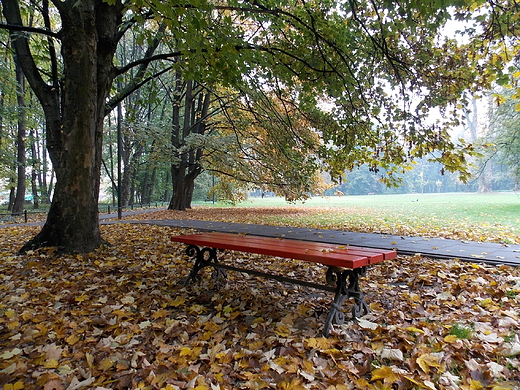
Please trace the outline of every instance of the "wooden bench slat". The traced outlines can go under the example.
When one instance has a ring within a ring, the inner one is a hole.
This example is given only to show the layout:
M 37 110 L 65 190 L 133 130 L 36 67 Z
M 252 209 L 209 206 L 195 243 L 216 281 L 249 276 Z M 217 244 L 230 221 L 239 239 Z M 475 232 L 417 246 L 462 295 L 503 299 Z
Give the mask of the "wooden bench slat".
M 244 237 L 249 242 L 267 242 L 275 245 L 279 242 L 283 242 L 283 245 L 287 247 L 304 247 L 308 250 L 315 250 L 325 252 L 328 250 L 335 252 L 342 253 L 346 252 L 366 255 L 370 259 L 369 264 L 373 264 L 381 261 L 395 258 L 397 254 L 395 250 L 369 248 L 356 246 L 344 245 L 310 241 L 305 241 L 287 238 L 277 238 L 258 236 L 244 235 L 246 236 L 236 235 L 240 237 Z M 216 237 L 220 236 L 224 239 L 228 239 L 230 235 L 229 233 L 212 232 L 213 233 L 206 233 Z
M 366 248 L 346 247 L 343 249 L 333 245 L 307 242 L 287 239 L 282 239 L 253 236 L 242 236 L 234 234 L 224 233 L 201 233 L 192 235 L 176 236 L 172 237 L 172 241 L 181 242 L 189 244 L 261 254 L 308 261 L 320 263 L 327 265 L 348 268 L 357 268 L 376 263 L 384 260 L 386 256 L 380 253 L 375 252 Z M 389 258 L 392 253 L 388 253 Z
M 368 263 L 366 264 L 374 264 L 384 260 L 384 257 L 382 253 L 366 250 L 365 248 L 355 247 L 346 247 L 341 248 L 341 246 L 323 243 L 303 241 L 279 238 L 275 238 L 254 236 L 238 236 L 235 240 L 247 242 L 249 244 L 257 246 L 267 245 L 269 247 L 276 248 L 281 247 L 288 250 L 292 250 L 299 254 L 302 249 L 307 253 L 311 253 L 319 257 L 335 257 L 336 254 L 341 256 L 341 258 L 345 258 L 345 255 L 367 257 Z M 229 235 L 220 234 L 221 239 L 230 240 Z M 218 232 L 213 236 L 219 237 Z
M 350 268 L 357 268 L 362 267 L 368 264 L 368 260 L 367 256 L 349 255 L 337 256 L 337 254 L 332 254 L 316 253 L 316 251 L 307 251 L 304 249 L 296 249 L 292 247 L 275 246 L 267 244 L 258 245 L 257 243 L 249 243 L 235 239 L 229 238 L 224 242 L 221 238 L 215 237 L 206 237 L 193 235 L 191 236 L 176 236 L 172 241 L 182 242 L 186 244 L 190 244 L 215 248 L 232 250 L 266 255 L 278 257 L 289 258 L 325 264 L 326 265 Z

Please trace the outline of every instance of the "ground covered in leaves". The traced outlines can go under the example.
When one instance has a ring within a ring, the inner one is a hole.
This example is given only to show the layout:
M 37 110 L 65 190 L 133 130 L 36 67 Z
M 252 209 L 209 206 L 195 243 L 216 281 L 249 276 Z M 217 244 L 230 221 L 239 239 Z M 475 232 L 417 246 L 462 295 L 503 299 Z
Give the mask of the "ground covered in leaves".
M 181 282 L 190 269 L 182 244 L 170 243 L 169 236 L 189 232 L 185 230 L 149 225 L 115 224 L 102 226 L 103 237 L 112 244 L 87 255 L 59 256 L 51 248 L 18 256 L 15 251 L 39 229 L 34 227 L 10 227 L 0 230 L 0 385 L 5 389 L 270 389 L 484 389 L 520 389 L 520 269 L 413 257 L 402 257 L 373 266 L 360 283 L 372 312 L 358 321 L 336 327 L 328 339 L 319 336 L 332 298 L 330 293 L 229 272 L 226 282 L 215 284 L 208 273 L 199 284 L 183 287 Z M 319 265 L 227 252 L 222 260 L 322 283 L 325 271 Z M 236 217 L 235 222 L 261 222 L 257 220 Z

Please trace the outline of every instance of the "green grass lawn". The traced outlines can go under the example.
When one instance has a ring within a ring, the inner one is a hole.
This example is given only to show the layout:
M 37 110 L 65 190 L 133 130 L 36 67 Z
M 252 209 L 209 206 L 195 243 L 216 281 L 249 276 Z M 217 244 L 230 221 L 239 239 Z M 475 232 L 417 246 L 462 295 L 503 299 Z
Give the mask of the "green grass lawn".
M 331 197 L 314 197 L 302 203 L 288 204 L 281 198 L 251 198 L 236 207 L 290 207 L 308 209 L 308 215 L 300 213 L 293 219 L 285 215 L 278 217 L 270 216 L 266 223 L 321 226 L 325 228 L 351 228 L 355 226 L 367 231 L 381 231 L 399 234 L 427 233 L 433 230 L 443 232 L 443 236 L 465 237 L 470 239 L 502 241 L 510 243 L 516 242 L 520 233 L 520 195 L 510 192 L 485 194 L 469 193 L 455 193 L 353 196 Z

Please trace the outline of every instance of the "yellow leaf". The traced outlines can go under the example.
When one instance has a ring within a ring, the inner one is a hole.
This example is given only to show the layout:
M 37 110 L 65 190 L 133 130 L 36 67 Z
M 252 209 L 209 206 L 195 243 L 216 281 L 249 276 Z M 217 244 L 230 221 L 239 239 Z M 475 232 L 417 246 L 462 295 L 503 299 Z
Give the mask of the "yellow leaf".
M 482 307 L 486 307 L 492 304 L 493 302 L 494 301 L 490 298 L 489 298 L 482 300 L 480 303 L 480 304 Z
M 397 382 L 400 378 L 400 376 L 393 371 L 391 367 L 386 366 L 382 366 L 382 367 L 372 371 L 372 376 L 371 381 L 374 381 L 379 379 L 383 379 L 384 383 L 393 384 L 391 383 Z
M 321 338 L 310 338 L 305 340 L 307 343 L 308 347 L 317 349 L 321 351 L 326 350 L 332 348 L 334 341 L 330 339 L 323 337 L 319 337 Z
M 45 362 L 43 365 L 44 368 L 52 369 L 54 368 L 58 368 L 59 364 L 58 360 L 54 359 L 50 359 L 46 361 Z
M 447 335 L 444 339 L 444 341 L 448 343 L 452 343 L 456 342 L 458 338 L 457 337 L 456 335 Z
M 380 382 L 379 380 L 369 387 L 372 389 L 375 390 L 392 390 L 392 385 Z
M 88 299 L 88 296 L 84 295 L 82 295 L 77 297 L 76 296 L 75 301 L 80 302 L 82 302 Z
M 359 378 L 361 379 L 357 379 L 355 383 L 360 387 L 366 387 L 370 386 L 370 383 L 364 378 Z
M 181 348 L 180 352 L 180 356 L 190 356 L 192 352 L 192 349 L 188 347 L 185 347 Z
M 185 303 L 185 298 L 181 296 L 177 296 L 176 299 L 170 304 L 174 307 L 177 307 Z
M 479 381 L 475 380 L 472 379 L 470 382 L 470 390 L 479 390 L 484 389 L 484 388 L 483 384 Z
M 9 330 L 12 330 L 16 328 L 20 325 L 19 321 L 11 321 L 13 322 L 9 322 L 7 327 L 8 327 Z
M 24 384 L 22 381 L 18 381 L 13 384 L 6 384 L 3 389 L 6 390 L 20 390 L 24 388 Z
M 109 358 L 104 358 L 99 364 L 99 369 L 103 371 L 106 371 L 112 368 L 114 361 L 113 360 Z
M 499 384 L 493 385 L 492 389 L 490 390 L 513 390 L 517 389 L 517 384 L 519 384 L 515 381 L 509 381 L 507 382 L 503 382 Z
M 80 337 L 76 334 L 74 334 L 70 336 L 66 339 L 66 341 L 69 345 L 73 345 L 77 343 L 80 339 Z
M 307 388 L 303 385 L 303 384 L 301 379 L 296 378 L 292 378 L 290 382 L 285 381 L 278 384 L 276 388 L 278 389 L 289 390 L 303 390 Z
M 418 364 L 425 373 L 428 374 L 430 369 L 430 367 L 440 368 L 441 366 L 437 357 L 431 354 L 424 354 L 419 357 L 416 360 Z
M 8 319 L 12 319 L 16 314 L 14 310 L 10 309 L 6 310 L 4 314 L 5 314 L 5 315 Z
M 22 381 L 19 381 L 15 382 L 13 386 L 13 390 L 19 390 L 24 388 L 24 383 Z
M 93 368 L 93 363 L 94 359 L 93 355 L 88 352 L 86 352 L 85 356 L 88 364 L 90 368 Z
M 416 332 L 424 334 L 425 332 L 421 329 L 414 327 L 407 327 L 406 330 L 412 332 Z
M 282 337 L 287 337 L 289 336 L 291 332 L 289 328 L 289 327 L 284 324 L 280 324 L 277 326 L 277 330 L 276 328 L 275 333 Z
M 405 375 L 404 378 L 405 378 L 411 382 L 419 386 L 422 386 L 422 384 L 413 378 L 409 376 Z
M 163 318 L 170 314 L 170 311 L 163 309 L 156 311 L 152 314 L 152 319 L 156 319 Z

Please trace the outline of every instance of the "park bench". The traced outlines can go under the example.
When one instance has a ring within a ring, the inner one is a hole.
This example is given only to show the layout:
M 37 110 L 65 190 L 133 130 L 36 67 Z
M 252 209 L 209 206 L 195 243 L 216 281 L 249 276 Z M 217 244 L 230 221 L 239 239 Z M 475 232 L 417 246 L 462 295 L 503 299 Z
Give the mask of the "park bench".
M 396 258 L 396 252 L 392 250 L 384 250 L 331 244 L 319 242 L 226 233 L 209 232 L 194 234 L 172 236 L 171 241 L 187 244 L 186 254 L 194 260 L 194 265 L 184 282 L 185 286 L 198 280 L 200 270 L 206 267 L 213 267 L 215 270 L 214 277 L 226 277 L 225 269 L 313 288 L 333 292 L 335 294 L 324 326 L 323 335 L 328 336 L 332 324 L 344 324 L 345 316 L 342 310 L 343 303 L 350 298 L 354 298 L 354 303 L 351 311 L 353 319 L 370 311 L 359 286 L 359 277 L 365 275 L 368 266 L 389 259 Z M 230 250 L 312 262 L 321 264 L 327 267 L 325 277 L 327 284 L 319 284 L 311 282 L 234 266 L 220 262 L 217 255 L 218 250 Z

